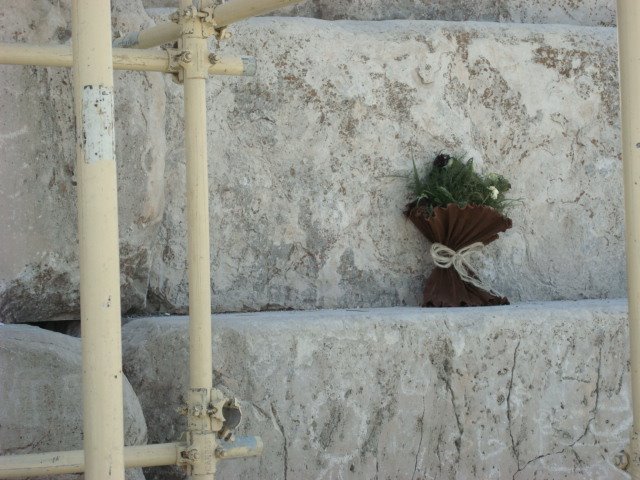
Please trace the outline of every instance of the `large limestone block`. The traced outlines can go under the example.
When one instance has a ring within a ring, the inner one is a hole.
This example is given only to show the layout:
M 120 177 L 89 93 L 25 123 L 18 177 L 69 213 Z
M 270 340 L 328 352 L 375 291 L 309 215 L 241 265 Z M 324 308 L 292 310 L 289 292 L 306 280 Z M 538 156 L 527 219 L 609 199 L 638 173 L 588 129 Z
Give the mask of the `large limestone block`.
M 82 424 L 81 347 L 79 339 L 27 325 L 0 325 L 0 455 L 13 455 L 82 449 Z M 125 445 L 140 445 L 146 443 L 147 428 L 140 404 L 128 381 L 124 378 Z M 140 469 L 132 469 L 126 473 L 129 480 L 145 480 Z M 74 479 L 84 478 L 80 475 L 68 475 L 63 478 Z M 61 477 L 45 477 L 55 480 Z
M 300 309 L 419 304 L 423 280 L 432 268 L 428 244 L 401 213 L 407 198 L 407 180 L 414 160 L 419 164 L 443 149 L 470 155 L 482 171 L 497 171 L 513 181 L 512 198 L 523 199 L 509 211 L 515 227 L 488 248 L 480 269 L 491 284 L 514 301 L 614 297 L 625 296 L 622 195 L 615 29 L 604 28 L 409 21 L 367 22 L 326 22 L 308 19 L 264 18 L 244 22 L 232 28 L 233 38 L 220 46 L 219 55 L 254 55 L 260 62 L 255 78 L 212 78 L 208 85 L 208 113 L 213 304 L 217 311 L 287 308 Z M 167 81 L 167 203 L 150 279 L 150 297 L 160 310 L 185 311 L 187 302 L 184 159 L 181 88 Z
M 534 2 L 527 0 L 398 0 L 391 1 L 375 0 L 307 0 L 295 6 L 276 11 L 273 15 L 287 15 L 318 18 L 328 20 L 352 19 L 359 20 L 417 19 L 457 21 L 481 21 L 531 23 L 553 23 L 598 26 L 611 26 L 616 24 L 616 0 L 543 0 Z M 145 7 L 158 7 L 177 8 L 177 0 L 142 0 Z
M 476 479 L 626 479 L 611 463 L 612 456 L 626 445 L 631 424 L 626 301 L 583 301 L 524 304 L 508 307 L 445 309 L 394 308 L 365 310 L 234 314 L 214 316 L 213 369 L 216 382 L 234 392 L 242 402 L 245 418 L 240 433 L 262 436 L 266 448 L 262 458 L 222 462 L 219 478 L 310 479 L 415 479 L 419 478 Z M 124 366 L 147 417 L 156 419 L 148 429 L 151 442 L 174 441 L 186 426 L 175 410 L 186 390 L 188 334 L 187 318 L 137 319 L 124 327 Z M 165 468 L 145 472 L 150 479 L 179 479 L 177 471 Z
M 0 246 L 0 321 L 11 322 L 48 320 L 57 317 L 78 318 L 78 287 L 79 283 L 77 231 L 75 160 L 75 130 L 70 69 L 0 65 L 0 147 L 3 153 L 0 168 Z M 123 311 L 143 309 L 145 304 L 150 262 L 149 247 L 162 217 L 164 160 L 166 146 L 164 136 L 164 84 L 161 74 L 115 73 L 116 153 L 118 168 L 121 253 L 121 281 L 123 288 Z M 27 2 L 13 0 L 3 3 L 0 18 L 0 42 L 70 45 L 71 0 Z M 113 1 L 113 24 L 115 29 L 125 31 L 153 24 L 138 2 Z

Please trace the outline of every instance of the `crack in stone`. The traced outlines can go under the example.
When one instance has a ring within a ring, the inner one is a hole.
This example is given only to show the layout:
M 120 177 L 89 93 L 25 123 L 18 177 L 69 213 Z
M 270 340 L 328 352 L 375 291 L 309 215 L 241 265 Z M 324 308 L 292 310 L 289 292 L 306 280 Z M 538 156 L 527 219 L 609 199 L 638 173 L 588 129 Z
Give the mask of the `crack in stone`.
M 418 447 L 416 454 L 414 466 L 414 471 L 412 475 L 412 480 L 414 479 L 417 471 L 418 460 L 421 449 L 422 441 L 423 443 L 424 429 L 424 419 L 426 411 L 426 399 L 427 398 L 423 397 L 423 408 L 422 415 L 420 419 L 420 439 Z
M 515 475 L 521 470 L 520 465 L 520 457 L 518 448 L 513 436 L 513 429 L 511 411 L 511 396 L 516 365 L 516 358 L 518 349 L 520 345 L 520 341 L 519 339 L 514 349 L 513 358 L 511 371 L 511 375 L 508 387 L 508 392 L 506 400 L 507 410 L 508 428 L 509 434 L 511 441 L 511 447 L 513 452 L 516 459 L 518 470 L 514 474 L 513 478 L 515 479 Z
M 579 465 L 583 465 L 585 463 L 578 455 L 574 448 L 588 433 L 592 422 L 595 421 L 599 403 L 600 392 L 599 387 L 601 378 L 602 356 L 602 345 L 599 349 L 597 370 L 596 371 L 596 377 L 595 388 L 591 395 L 595 394 L 594 406 L 590 413 L 592 414 L 588 421 L 582 434 L 575 440 L 572 443 L 558 451 L 542 454 L 528 461 L 514 473 L 513 480 L 515 480 L 518 473 L 526 469 L 528 465 L 546 457 L 564 453 L 568 450 L 572 451 Z
M 596 382 L 594 392 L 593 390 L 592 395 L 595 394 L 594 406 L 590 413 L 592 414 L 591 418 L 589 419 L 581 436 L 568 447 L 564 447 L 563 451 L 568 448 L 572 448 L 588 434 L 590 426 L 595 419 L 599 404 L 600 391 L 599 387 L 601 378 L 602 356 L 602 346 L 600 346 L 599 351 L 598 362 L 596 374 Z
M 253 402 L 250 402 L 250 405 L 257 411 L 265 418 L 268 419 L 269 417 L 268 413 L 262 408 L 260 406 Z
M 458 430 L 458 439 L 454 440 L 454 444 L 456 448 L 458 457 L 456 463 L 459 461 L 461 453 L 461 442 L 464 429 L 461 423 L 459 416 L 458 410 L 456 406 L 455 397 L 451 384 L 450 378 L 444 377 L 445 384 L 449 393 L 456 422 Z
M 283 426 L 276 412 L 274 403 L 271 403 L 271 411 L 275 422 L 283 438 L 283 464 L 284 480 L 287 480 L 288 466 L 288 450 L 287 439 L 284 430 Z
M 443 438 L 443 428 L 441 427 L 439 431 L 438 436 L 436 448 L 436 454 L 438 461 L 438 474 L 436 475 L 436 479 L 442 472 L 442 460 L 440 450 Z

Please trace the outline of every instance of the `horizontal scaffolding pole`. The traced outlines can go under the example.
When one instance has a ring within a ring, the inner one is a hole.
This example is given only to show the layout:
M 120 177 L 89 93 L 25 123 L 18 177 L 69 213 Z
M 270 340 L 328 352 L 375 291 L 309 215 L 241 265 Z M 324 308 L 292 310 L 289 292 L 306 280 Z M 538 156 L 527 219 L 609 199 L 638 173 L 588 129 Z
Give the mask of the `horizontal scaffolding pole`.
M 70 451 L 33 454 L 0 456 L 0 478 L 15 478 L 45 475 L 54 475 L 78 473 L 84 472 L 84 450 L 79 450 Z M 130 468 L 171 465 L 177 464 L 180 450 L 185 448 L 186 444 L 178 443 L 169 443 L 157 445 L 131 446 L 124 448 L 124 458 L 125 468 Z
M 0 478 L 16 478 L 49 475 L 71 474 L 84 472 L 84 450 L 79 450 L 70 451 L 32 454 L 0 456 Z M 180 453 L 187 449 L 187 444 L 175 442 L 163 444 L 124 447 L 124 458 L 125 468 L 132 468 L 175 465 L 184 463 Z M 215 453 L 216 457 L 221 460 L 261 455 L 263 448 L 263 441 L 258 437 L 238 437 L 232 442 L 220 441 Z
M 0 64 L 31 65 L 54 67 L 72 67 L 73 63 L 72 49 L 67 46 L 45 46 L 37 45 L 0 43 Z M 174 73 L 178 71 L 179 66 L 172 66 L 170 55 L 167 51 L 152 51 L 139 49 L 119 48 L 113 48 L 113 68 L 117 70 L 150 71 L 169 73 Z M 255 74 L 256 68 L 255 58 L 251 57 L 222 57 L 209 66 L 209 75 L 224 75 L 251 76 Z

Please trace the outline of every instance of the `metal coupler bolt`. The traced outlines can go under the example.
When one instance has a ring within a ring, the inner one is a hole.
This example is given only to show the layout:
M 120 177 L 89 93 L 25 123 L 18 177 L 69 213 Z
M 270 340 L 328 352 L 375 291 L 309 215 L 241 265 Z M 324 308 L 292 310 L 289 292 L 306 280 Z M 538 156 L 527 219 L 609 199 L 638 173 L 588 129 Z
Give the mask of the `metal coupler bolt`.
M 203 414 L 203 410 L 201 406 L 197 405 L 198 406 L 194 406 L 192 411 L 192 415 L 196 417 L 201 417 Z
M 199 451 L 196 449 L 191 449 L 186 452 L 187 454 L 188 459 L 192 461 L 197 461 L 200 457 Z

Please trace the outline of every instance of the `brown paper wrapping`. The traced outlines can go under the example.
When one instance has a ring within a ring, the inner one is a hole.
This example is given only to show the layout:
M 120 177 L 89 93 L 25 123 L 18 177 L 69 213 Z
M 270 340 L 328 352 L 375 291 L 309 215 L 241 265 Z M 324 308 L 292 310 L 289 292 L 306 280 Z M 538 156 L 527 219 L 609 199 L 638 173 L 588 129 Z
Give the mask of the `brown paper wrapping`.
M 408 204 L 404 213 L 431 243 L 440 243 L 456 251 L 475 242 L 481 242 L 486 245 L 497 239 L 499 234 L 512 227 L 512 221 L 492 208 L 479 205 L 468 205 L 462 208 L 455 204 L 450 204 L 445 207 L 436 207 L 430 216 L 426 208 L 413 202 Z M 435 267 L 425 284 L 422 307 L 453 307 L 499 305 L 509 305 L 507 297 L 497 296 L 462 280 L 456 270 L 452 267 L 446 269 Z

